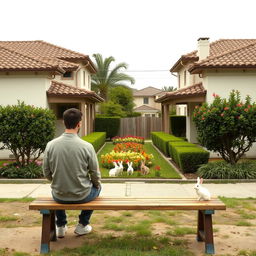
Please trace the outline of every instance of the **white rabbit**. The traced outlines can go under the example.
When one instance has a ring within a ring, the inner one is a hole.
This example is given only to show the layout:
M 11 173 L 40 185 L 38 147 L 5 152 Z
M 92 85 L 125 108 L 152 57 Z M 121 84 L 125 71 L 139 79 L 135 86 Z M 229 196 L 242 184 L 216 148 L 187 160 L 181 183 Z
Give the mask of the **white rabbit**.
M 145 165 L 145 161 L 141 161 L 141 165 L 140 170 L 141 170 L 141 174 L 146 175 L 150 173 L 149 167 L 148 167 Z
M 122 174 L 123 172 L 123 161 L 119 161 L 121 162 L 118 161 L 119 166 L 119 174 Z
M 200 179 L 198 176 L 197 181 L 197 183 L 194 188 L 195 189 L 198 196 L 198 201 L 203 200 L 207 201 L 211 199 L 211 195 L 208 189 L 204 187 L 201 186 L 201 185 L 203 182 L 203 178 Z
M 132 166 L 133 162 L 127 162 L 128 167 L 127 172 L 128 175 L 132 175 L 133 174 L 133 170 L 134 171 Z
M 118 175 L 118 170 L 119 168 L 116 162 L 113 162 L 113 163 L 115 167 L 111 169 L 110 168 L 109 175 L 110 177 L 114 177 Z

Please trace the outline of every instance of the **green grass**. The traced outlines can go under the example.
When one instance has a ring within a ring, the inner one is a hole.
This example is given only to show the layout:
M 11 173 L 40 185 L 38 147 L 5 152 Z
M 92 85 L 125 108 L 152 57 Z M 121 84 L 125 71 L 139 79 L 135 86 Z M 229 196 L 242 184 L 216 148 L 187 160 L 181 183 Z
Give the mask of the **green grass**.
M 238 221 L 236 224 L 236 226 L 252 226 L 252 224 L 250 222 L 246 221 L 241 220 L 243 221 Z
M 153 154 L 154 158 L 153 163 L 153 165 L 150 169 L 150 174 L 149 174 L 145 176 L 139 176 L 136 170 L 132 176 L 127 176 L 126 172 L 124 170 L 124 174 L 118 177 L 123 177 L 128 178 L 126 177 L 133 178 L 167 178 L 178 179 L 182 178 L 180 176 L 173 168 L 160 154 L 153 146 L 152 143 L 148 142 L 144 144 L 144 148 L 147 154 Z M 112 143 L 106 143 L 102 150 L 98 153 L 98 158 L 100 165 L 101 173 L 103 178 L 108 178 L 109 176 L 109 170 L 101 166 L 101 160 L 100 156 L 109 152 L 115 147 Z M 157 175 L 154 169 L 155 166 L 160 166 L 161 170 L 160 171 L 160 175 L 157 176 Z
M 167 232 L 168 235 L 175 236 L 183 236 L 187 234 L 196 234 L 196 230 L 195 228 L 185 227 L 178 227 L 174 228 L 174 229 Z
M 137 234 L 135 235 L 142 236 L 150 236 L 152 235 L 151 228 L 151 223 L 153 222 L 146 220 L 144 220 L 134 225 L 129 225 L 126 229 L 126 231 L 130 232 L 134 232 Z
M 0 214 L 0 222 L 2 222 L 15 221 L 19 219 L 17 217 L 9 216 L 1 216 Z
M 238 256 L 256 256 L 256 251 L 252 251 L 243 250 L 239 251 Z
M 50 253 L 51 256 L 69 256 L 71 255 L 80 256 L 84 255 L 97 256 L 109 255 L 114 256 L 167 256 L 171 255 L 176 256 L 183 256 L 185 255 L 190 256 L 195 255 L 186 249 L 182 242 L 173 242 L 173 244 L 177 244 L 179 245 L 169 246 L 170 240 L 166 238 L 146 237 L 134 236 L 130 236 L 116 237 L 109 236 L 105 237 L 100 237 L 96 239 L 92 242 L 84 244 L 82 247 L 74 249 L 66 249 L 59 251 Z
M 35 200 L 35 198 L 31 198 L 27 197 L 29 198 L 0 198 L 0 203 L 4 203 L 15 202 L 21 202 L 26 203 L 31 202 Z

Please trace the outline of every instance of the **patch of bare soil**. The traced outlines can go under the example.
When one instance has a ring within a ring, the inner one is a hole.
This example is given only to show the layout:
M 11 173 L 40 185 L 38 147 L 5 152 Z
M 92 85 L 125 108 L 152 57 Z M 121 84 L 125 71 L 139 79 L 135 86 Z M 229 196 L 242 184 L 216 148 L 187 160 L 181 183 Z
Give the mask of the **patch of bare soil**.
M 127 234 L 125 230 L 120 231 L 108 230 L 104 228 L 105 222 L 112 220 L 109 218 L 121 218 L 120 226 L 128 223 L 128 225 L 133 225 L 144 220 L 148 220 L 152 218 L 161 217 L 166 220 L 173 221 L 173 224 L 160 222 L 156 222 L 151 225 L 151 229 L 154 236 L 164 236 L 168 231 L 173 230 L 178 226 L 196 228 L 197 219 L 197 215 L 196 211 L 162 211 L 152 216 L 152 212 L 136 211 L 131 211 L 131 216 L 125 216 L 123 211 L 95 211 L 92 218 L 93 232 L 87 236 L 77 237 L 74 233 L 74 228 L 77 222 L 77 217 L 80 212 L 71 211 L 68 219 L 70 224 L 66 237 L 55 242 L 51 242 L 51 250 L 59 250 L 66 247 L 71 248 L 75 248 L 80 246 L 85 242 L 93 241 L 98 236 L 110 234 L 114 236 L 121 236 Z M 0 217 L 15 217 L 15 219 L 2 221 L 0 223 L 0 248 L 7 248 L 9 252 L 17 251 L 30 253 L 35 256 L 39 254 L 41 238 L 41 217 L 38 211 L 28 211 L 28 203 L 19 203 L 0 203 Z M 244 200 L 247 205 L 246 213 L 250 214 L 251 218 L 247 219 L 242 218 L 238 210 L 241 209 L 242 205 L 232 208 L 228 208 L 227 211 L 218 211 L 213 215 L 214 239 L 216 255 L 237 255 L 240 250 L 256 250 L 256 245 L 255 241 L 256 233 L 256 219 L 251 216 L 256 213 L 254 209 L 256 205 L 256 200 Z M 187 240 L 188 249 L 192 251 L 197 256 L 204 255 L 204 242 L 197 242 L 195 233 L 191 235 L 185 235 L 178 237 L 171 237 L 171 239 L 178 239 Z M 249 222 L 253 226 L 235 226 L 240 220 Z

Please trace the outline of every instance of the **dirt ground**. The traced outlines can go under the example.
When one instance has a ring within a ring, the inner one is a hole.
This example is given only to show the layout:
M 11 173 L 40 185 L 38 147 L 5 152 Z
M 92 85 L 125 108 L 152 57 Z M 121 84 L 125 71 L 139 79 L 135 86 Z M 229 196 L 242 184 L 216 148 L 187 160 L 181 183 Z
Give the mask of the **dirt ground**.
M 256 200 L 249 200 L 242 204 L 238 205 L 233 208 L 228 208 L 227 211 L 218 211 L 213 215 L 214 239 L 216 255 L 237 255 L 240 250 L 256 250 L 256 220 L 255 216 L 256 212 Z M 5 249 L 11 252 L 17 251 L 30 253 L 35 255 L 39 254 L 39 248 L 41 236 L 41 215 L 36 211 L 28 211 L 28 203 L 12 202 L 14 203 L 0 203 L 0 218 L 2 217 L 0 224 L 0 248 Z M 73 233 L 76 222 L 78 212 L 72 211 L 69 215 L 70 225 L 66 237 L 57 241 L 51 243 L 51 250 L 59 250 L 66 247 L 71 248 L 79 247 L 89 238 L 86 236 L 78 237 Z M 123 217 L 122 212 L 108 211 L 96 211 L 92 219 L 93 233 L 87 236 L 110 234 L 118 236 L 125 234 L 125 231 L 118 231 L 108 230 L 104 228 L 104 221 L 114 217 Z M 179 226 L 184 227 L 184 226 L 196 228 L 196 212 L 178 211 L 172 214 L 169 212 L 159 213 L 160 217 L 168 218 L 177 222 Z M 204 243 L 197 242 L 195 234 L 188 234 L 177 237 L 181 239 L 186 239 L 188 242 L 187 248 L 199 256 L 204 254 Z M 165 235 L 167 231 L 175 227 L 161 222 L 156 222 L 151 225 L 153 235 Z M 158 218 L 152 211 L 146 212 L 140 212 L 132 211 L 131 221 L 133 219 L 142 221 L 152 218 Z M 251 225 L 245 224 L 240 227 L 239 221 L 245 221 Z M 9 220 L 4 218 L 4 216 L 9 217 Z M 247 216 L 247 220 L 243 218 Z M 246 205 L 247 209 L 244 208 Z

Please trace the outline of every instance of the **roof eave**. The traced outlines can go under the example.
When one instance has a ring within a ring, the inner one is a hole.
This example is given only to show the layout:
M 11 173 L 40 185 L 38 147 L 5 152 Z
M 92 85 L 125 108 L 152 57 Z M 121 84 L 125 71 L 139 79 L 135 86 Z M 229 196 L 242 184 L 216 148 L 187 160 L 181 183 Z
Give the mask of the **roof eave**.
M 198 61 L 199 59 L 199 57 L 195 57 L 193 56 L 189 57 L 185 55 L 182 55 L 180 58 L 173 66 L 170 70 L 170 72 L 178 72 L 183 65 L 188 63 L 189 62 Z

